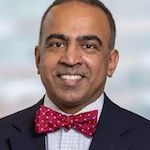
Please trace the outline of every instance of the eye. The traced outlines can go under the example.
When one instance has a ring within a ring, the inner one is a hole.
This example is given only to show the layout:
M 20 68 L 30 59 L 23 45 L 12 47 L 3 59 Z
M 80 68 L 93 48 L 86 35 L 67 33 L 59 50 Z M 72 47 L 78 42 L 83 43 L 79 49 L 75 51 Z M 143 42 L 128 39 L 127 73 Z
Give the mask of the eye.
M 64 48 L 65 46 L 66 45 L 62 42 L 51 42 L 45 47 L 49 48 L 47 47 L 56 48 Z
M 51 47 L 61 48 L 65 47 L 64 43 L 60 42 L 56 42 L 54 43 L 53 44 L 52 42 Z
M 81 44 L 81 47 L 84 52 L 89 53 L 96 53 L 97 52 L 99 48 L 97 44 L 93 43 L 88 43 L 90 42 Z
M 94 44 L 89 43 L 86 43 L 82 44 L 82 47 L 85 49 L 97 49 L 97 46 Z
M 84 44 L 81 46 L 85 49 L 96 49 L 96 46 L 93 44 L 92 44 L 86 43 L 88 44 Z

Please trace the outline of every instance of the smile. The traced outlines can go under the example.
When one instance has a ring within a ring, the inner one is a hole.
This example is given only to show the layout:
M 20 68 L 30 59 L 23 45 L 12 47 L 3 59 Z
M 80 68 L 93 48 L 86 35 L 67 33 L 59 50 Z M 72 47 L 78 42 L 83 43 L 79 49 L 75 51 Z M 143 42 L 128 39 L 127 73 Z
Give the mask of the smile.
M 81 85 L 81 82 L 82 84 L 84 80 L 85 82 L 84 77 L 86 77 L 78 74 L 61 74 L 63 75 L 59 75 L 58 78 L 58 80 L 59 78 L 58 83 L 61 84 L 66 87 L 66 86 L 69 87 L 76 87 L 80 85 Z
M 78 80 L 79 80 L 83 78 L 81 75 L 61 75 L 60 78 L 67 80 L 73 80 L 71 81 Z

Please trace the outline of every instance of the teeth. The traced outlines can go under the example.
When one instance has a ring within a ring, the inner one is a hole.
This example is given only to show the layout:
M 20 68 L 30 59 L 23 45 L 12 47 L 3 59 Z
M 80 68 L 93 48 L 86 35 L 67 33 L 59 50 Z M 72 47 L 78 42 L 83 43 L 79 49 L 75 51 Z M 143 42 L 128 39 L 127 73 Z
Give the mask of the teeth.
M 61 75 L 61 78 L 67 80 L 78 80 L 82 78 L 82 76 L 78 75 Z

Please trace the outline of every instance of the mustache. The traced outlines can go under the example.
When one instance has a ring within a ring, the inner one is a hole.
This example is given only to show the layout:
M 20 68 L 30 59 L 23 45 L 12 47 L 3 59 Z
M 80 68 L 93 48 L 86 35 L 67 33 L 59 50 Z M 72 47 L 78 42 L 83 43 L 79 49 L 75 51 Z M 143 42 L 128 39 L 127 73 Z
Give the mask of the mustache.
M 90 72 L 88 68 L 86 67 L 82 67 L 84 66 L 78 65 L 78 64 L 73 66 L 69 66 L 61 64 L 61 65 L 58 66 L 56 70 L 56 74 L 59 75 L 78 75 L 86 77 L 89 76 Z

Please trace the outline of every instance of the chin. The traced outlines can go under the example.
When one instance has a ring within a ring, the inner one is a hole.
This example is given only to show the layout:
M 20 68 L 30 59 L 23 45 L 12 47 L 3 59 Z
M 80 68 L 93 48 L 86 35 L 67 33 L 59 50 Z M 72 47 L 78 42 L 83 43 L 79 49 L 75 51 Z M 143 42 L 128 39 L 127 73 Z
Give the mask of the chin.
M 71 106 L 73 107 L 74 106 L 82 105 L 83 101 L 83 99 L 81 98 L 73 97 L 67 98 L 63 97 L 63 99 L 59 99 L 58 101 L 59 105 L 61 102 L 62 105 Z

